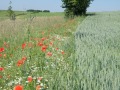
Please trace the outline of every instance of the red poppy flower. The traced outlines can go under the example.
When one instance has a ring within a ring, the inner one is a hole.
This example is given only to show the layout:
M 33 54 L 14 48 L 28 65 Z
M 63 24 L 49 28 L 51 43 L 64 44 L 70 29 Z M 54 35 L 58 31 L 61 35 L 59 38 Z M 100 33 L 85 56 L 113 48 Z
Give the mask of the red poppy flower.
M 5 47 L 7 44 L 5 41 L 4 43 Z
M 40 39 L 43 41 L 46 39 L 44 38 Z
M 22 57 L 23 62 L 24 61 L 27 60 L 27 57 Z
M 2 78 L 1 74 L 0 77 L 1 78 Z
M 17 62 L 17 66 L 22 66 L 20 65 L 24 64 L 24 60 L 20 60 Z
M 4 50 L 3 46 L 1 49 L 0 47 L 0 52 L 3 52 Z
M 5 57 L 6 57 L 6 54 L 2 55 Z
M 16 85 L 13 90 L 23 90 L 23 86 L 21 85 Z
M 0 54 L 0 57 L 2 57 L 2 54 Z
M 56 48 L 56 50 L 59 50 L 59 48 Z
M 53 44 L 53 42 L 50 42 L 49 45 L 52 46 Z
M 21 61 L 20 59 L 19 61 L 18 59 L 17 66 L 21 66 L 23 63 L 24 65 L 24 63 L 27 59 L 27 57 L 22 57 Z
M 41 81 L 43 77 L 38 77 L 38 80 Z
M 4 68 L 2 67 L 0 67 L 0 71 L 4 71 Z
M 23 43 L 22 45 L 22 49 L 24 49 L 26 47 L 26 43 Z
M 42 51 L 45 52 L 47 48 L 46 44 L 45 46 L 44 44 L 41 48 Z
M 38 84 L 36 87 L 36 90 L 40 90 L 41 88 L 40 84 L 39 86 Z
M 5 43 L 4 41 L 4 46 L 8 48 L 9 46 L 6 41 Z
M 64 51 L 61 51 L 62 54 L 64 54 Z
M 52 54 L 53 53 L 49 52 L 48 51 L 47 56 L 52 56 Z
M 38 46 L 43 46 L 43 43 L 42 42 L 38 42 Z
M 32 82 L 33 79 L 32 76 L 28 76 L 27 80 L 29 81 L 27 82 Z

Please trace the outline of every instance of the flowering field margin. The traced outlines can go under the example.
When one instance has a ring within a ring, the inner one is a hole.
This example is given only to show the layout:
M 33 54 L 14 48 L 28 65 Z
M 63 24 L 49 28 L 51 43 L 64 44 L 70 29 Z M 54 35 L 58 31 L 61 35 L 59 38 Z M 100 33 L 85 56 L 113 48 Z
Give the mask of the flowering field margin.
M 1 86 L 0 88 L 3 90 L 5 89 L 10 90 L 46 90 L 44 89 L 53 90 L 59 90 L 63 89 L 70 90 L 70 88 L 75 87 L 73 81 L 76 81 L 74 77 L 75 72 L 76 68 L 76 62 L 74 62 L 75 57 L 74 56 L 75 49 L 74 40 L 74 31 L 76 30 L 77 24 L 80 19 L 81 22 L 84 18 L 85 17 L 81 17 L 70 20 L 65 20 L 63 16 L 59 16 L 54 16 L 34 17 L 32 21 L 31 18 L 26 18 L 25 20 L 21 19 L 16 19 L 15 23 L 11 21 L 7 20 L 1 22 L 0 27 L 1 25 L 0 42 L 0 80 Z

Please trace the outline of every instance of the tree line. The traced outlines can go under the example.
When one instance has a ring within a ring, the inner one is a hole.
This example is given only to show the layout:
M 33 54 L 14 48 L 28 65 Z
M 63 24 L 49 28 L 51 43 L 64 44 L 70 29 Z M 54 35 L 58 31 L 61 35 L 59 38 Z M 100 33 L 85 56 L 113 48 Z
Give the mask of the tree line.
M 62 7 L 63 8 L 65 8 L 65 16 L 68 17 L 72 17 L 76 16 L 85 15 L 87 10 L 87 9 L 93 0 L 60 0 L 63 2 Z
M 40 10 L 28 9 L 27 12 L 39 13 L 40 12 L 50 12 L 50 10 Z
M 76 16 L 85 15 L 87 10 L 87 9 L 90 5 L 93 0 L 60 0 L 63 2 L 62 7 L 62 8 L 66 8 L 65 9 L 64 13 L 65 11 L 65 16 L 69 18 L 74 18 Z M 11 19 L 15 19 L 15 15 L 12 9 L 11 2 L 12 4 L 11 0 L 9 4 L 11 5 L 8 7 L 8 15 L 10 18 Z M 50 10 L 38 10 L 30 9 L 26 11 L 29 12 L 38 13 L 41 12 L 50 12 Z

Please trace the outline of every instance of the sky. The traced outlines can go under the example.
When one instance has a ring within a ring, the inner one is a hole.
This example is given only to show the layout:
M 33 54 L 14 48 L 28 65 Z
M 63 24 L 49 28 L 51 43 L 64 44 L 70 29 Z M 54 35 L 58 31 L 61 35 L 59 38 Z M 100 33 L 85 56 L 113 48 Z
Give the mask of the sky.
M 0 0 L 0 10 L 7 10 L 9 5 L 9 2 L 12 1 L 12 4 L 11 5 L 13 10 L 15 10 L 24 11 L 29 9 L 40 10 L 50 10 L 52 12 L 62 12 L 65 10 L 60 6 L 62 5 L 62 1 L 60 0 Z M 117 11 L 119 10 L 120 12 L 120 0 L 94 0 L 90 6 L 90 7 L 86 10 L 90 12 L 94 12 L 109 11 Z

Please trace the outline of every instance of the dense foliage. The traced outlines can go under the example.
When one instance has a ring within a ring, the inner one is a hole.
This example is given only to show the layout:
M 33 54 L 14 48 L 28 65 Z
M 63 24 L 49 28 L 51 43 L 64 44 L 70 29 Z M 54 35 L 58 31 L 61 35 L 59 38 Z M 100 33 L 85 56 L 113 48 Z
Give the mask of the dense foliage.
M 94 0 L 62 0 L 63 4 L 62 7 L 65 8 L 66 8 L 65 11 L 65 16 L 70 17 L 81 15 L 85 15 L 86 13 L 86 11 L 89 6 L 91 2 L 92 1 Z
M 48 10 L 43 10 L 43 12 L 51 12 Z

